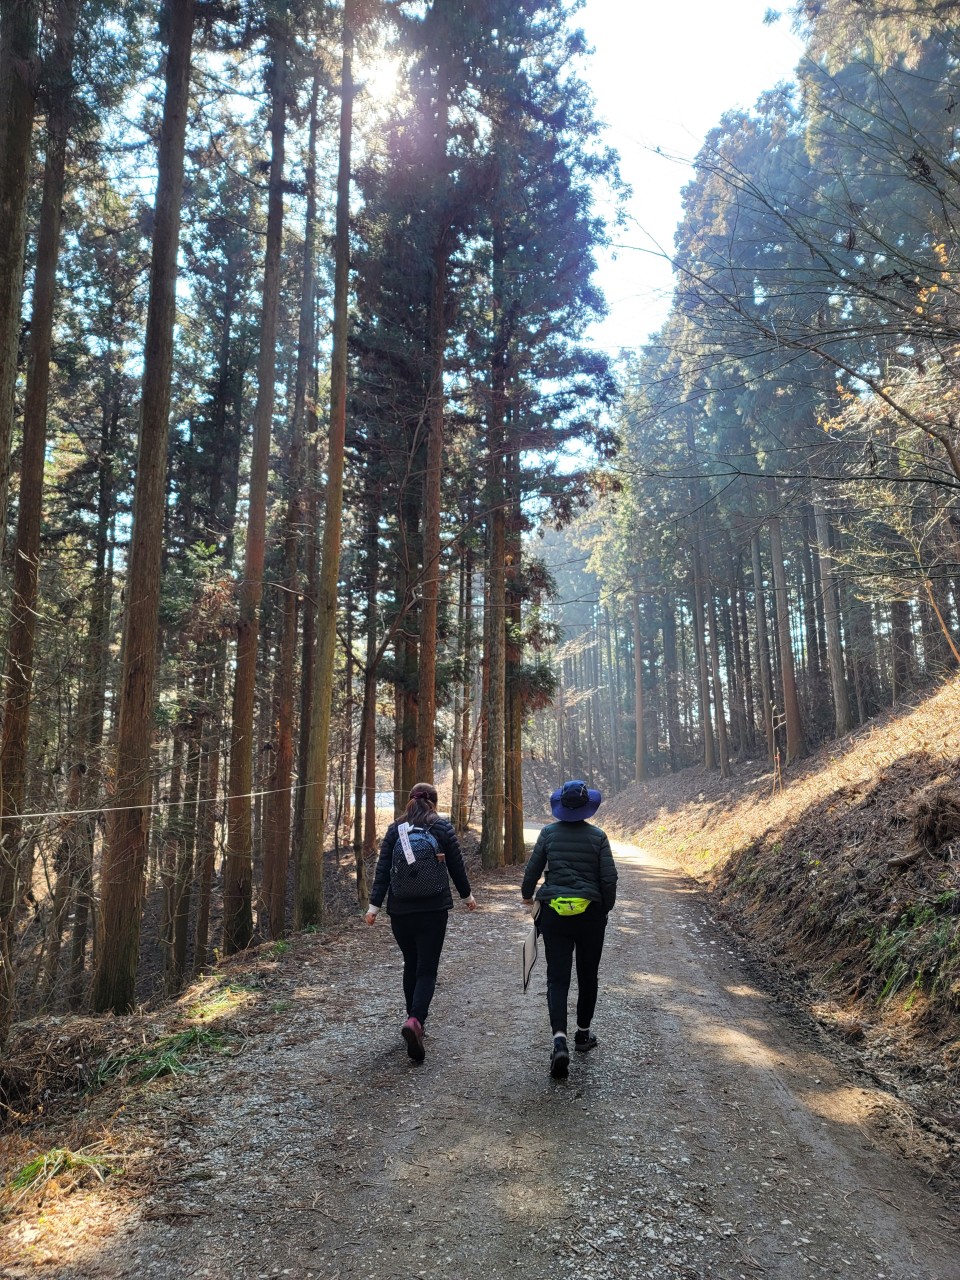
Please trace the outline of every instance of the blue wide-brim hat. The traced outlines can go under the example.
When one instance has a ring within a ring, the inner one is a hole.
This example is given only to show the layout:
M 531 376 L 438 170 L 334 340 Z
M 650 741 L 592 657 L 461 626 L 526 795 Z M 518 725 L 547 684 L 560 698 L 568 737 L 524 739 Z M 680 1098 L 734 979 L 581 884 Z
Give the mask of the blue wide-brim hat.
M 570 780 L 551 794 L 550 804 L 554 817 L 560 821 L 567 822 L 586 821 L 597 812 L 602 800 L 601 792 L 590 788 L 581 780 Z

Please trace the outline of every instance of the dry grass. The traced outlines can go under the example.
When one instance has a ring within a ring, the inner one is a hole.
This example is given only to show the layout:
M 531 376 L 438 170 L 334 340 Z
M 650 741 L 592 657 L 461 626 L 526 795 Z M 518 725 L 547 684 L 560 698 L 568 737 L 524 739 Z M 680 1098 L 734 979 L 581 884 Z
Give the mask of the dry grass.
M 809 1002 L 830 1007 L 836 1028 L 855 1028 L 847 1039 L 884 1036 L 903 1063 L 926 1063 L 955 1083 L 960 1063 L 960 679 L 955 679 L 912 708 L 890 713 L 854 735 L 828 746 L 785 774 L 783 789 L 775 792 L 769 767 L 755 763 L 738 767 L 730 780 L 697 769 L 632 788 L 603 807 L 605 829 L 666 853 L 708 885 L 722 914 L 761 952 L 806 984 Z

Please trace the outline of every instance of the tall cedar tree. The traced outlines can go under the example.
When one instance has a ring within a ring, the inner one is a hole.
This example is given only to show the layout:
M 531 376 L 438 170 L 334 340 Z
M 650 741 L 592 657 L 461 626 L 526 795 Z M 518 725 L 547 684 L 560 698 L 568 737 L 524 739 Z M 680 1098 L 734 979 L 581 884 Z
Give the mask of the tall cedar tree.
M 160 578 L 164 523 L 179 236 L 194 13 L 194 0 L 168 0 L 164 10 L 167 39 L 164 107 L 158 152 L 150 294 L 144 350 L 140 430 L 126 594 L 122 671 L 118 710 L 115 787 L 109 810 L 102 868 L 97 960 L 92 999 L 95 1009 L 126 1012 L 134 1003 L 152 789 L 150 747 L 153 723 Z
M 327 812 L 327 783 L 335 653 L 337 638 L 337 591 L 341 544 L 347 387 L 347 347 L 349 279 L 349 208 L 353 105 L 352 61 L 359 0 L 344 0 L 341 75 L 341 101 L 334 257 L 334 301 L 329 428 L 323 534 L 316 614 L 316 645 L 312 683 L 313 693 L 306 764 L 303 829 L 300 838 L 297 919 L 300 928 L 322 922 L 324 908 L 323 843 Z

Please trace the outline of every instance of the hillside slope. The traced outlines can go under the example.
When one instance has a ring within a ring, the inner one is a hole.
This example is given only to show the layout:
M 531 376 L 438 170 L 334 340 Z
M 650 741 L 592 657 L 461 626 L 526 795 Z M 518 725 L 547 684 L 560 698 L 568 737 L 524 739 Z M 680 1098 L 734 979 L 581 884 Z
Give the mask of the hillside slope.
M 803 998 L 819 1019 L 856 1047 L 864 1064 L 917 1106 L 927 1119 L 955 1138 L 960 1134 L 960 737 L 960 680 L 954 680 L 913 708 L 891 713 L 843 741 L 830 744 L 784 775 L 783 788 L 774 794 L 770 769 L 757 761 L 737 768 L 729 780 L 697 769 L 629 788 L 603 807 L 605 829 L 666 853 L 709 888 L 717 910 L 783 977 L 799 983 Z

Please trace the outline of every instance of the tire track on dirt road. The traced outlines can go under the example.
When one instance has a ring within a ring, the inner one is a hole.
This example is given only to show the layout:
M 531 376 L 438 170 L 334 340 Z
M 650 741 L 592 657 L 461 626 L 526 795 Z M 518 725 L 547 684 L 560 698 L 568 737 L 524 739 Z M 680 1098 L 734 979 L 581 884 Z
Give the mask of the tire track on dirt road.
M 178 1170 L 108 1238 L 79 1248 L 70 1266 L 8 1273 L 57 1275 L 64 1280 L 118 1278 L 241 1280 L 282 1275 L 323 1280 L 495 1280 L 548 1275 L 622 1280 L 856 1277 L 860 1280 L 960 1280 L 960 1260 L 944 1204 L 905 1164 L 875 1148 L 862 1124 L 871 1098 L 756 986 L 734 943 L 711 922 L 702 894 L 681 874 L 632 846 L 617 844 L 620 894 L 608 928 L 597 1017 L 598 1051 L 574 1056 L 567 1081 L 550 1080 L 543 958 L 526 995 L 521 994 L 518 949 L 527 921 L 519 910 L 519 869 L 488 876 L 478 888 L 478 913 L 453 912 L 422 1067 L 410 1063 L 397 1034 L 401 1019 L 399 958 L 386 922 L 345 927 L 336 938 L 298 937 L 250 1026 L 245 1051 L 227 1064 L 212 1066 L 171 1093 L 160 1154 Z

